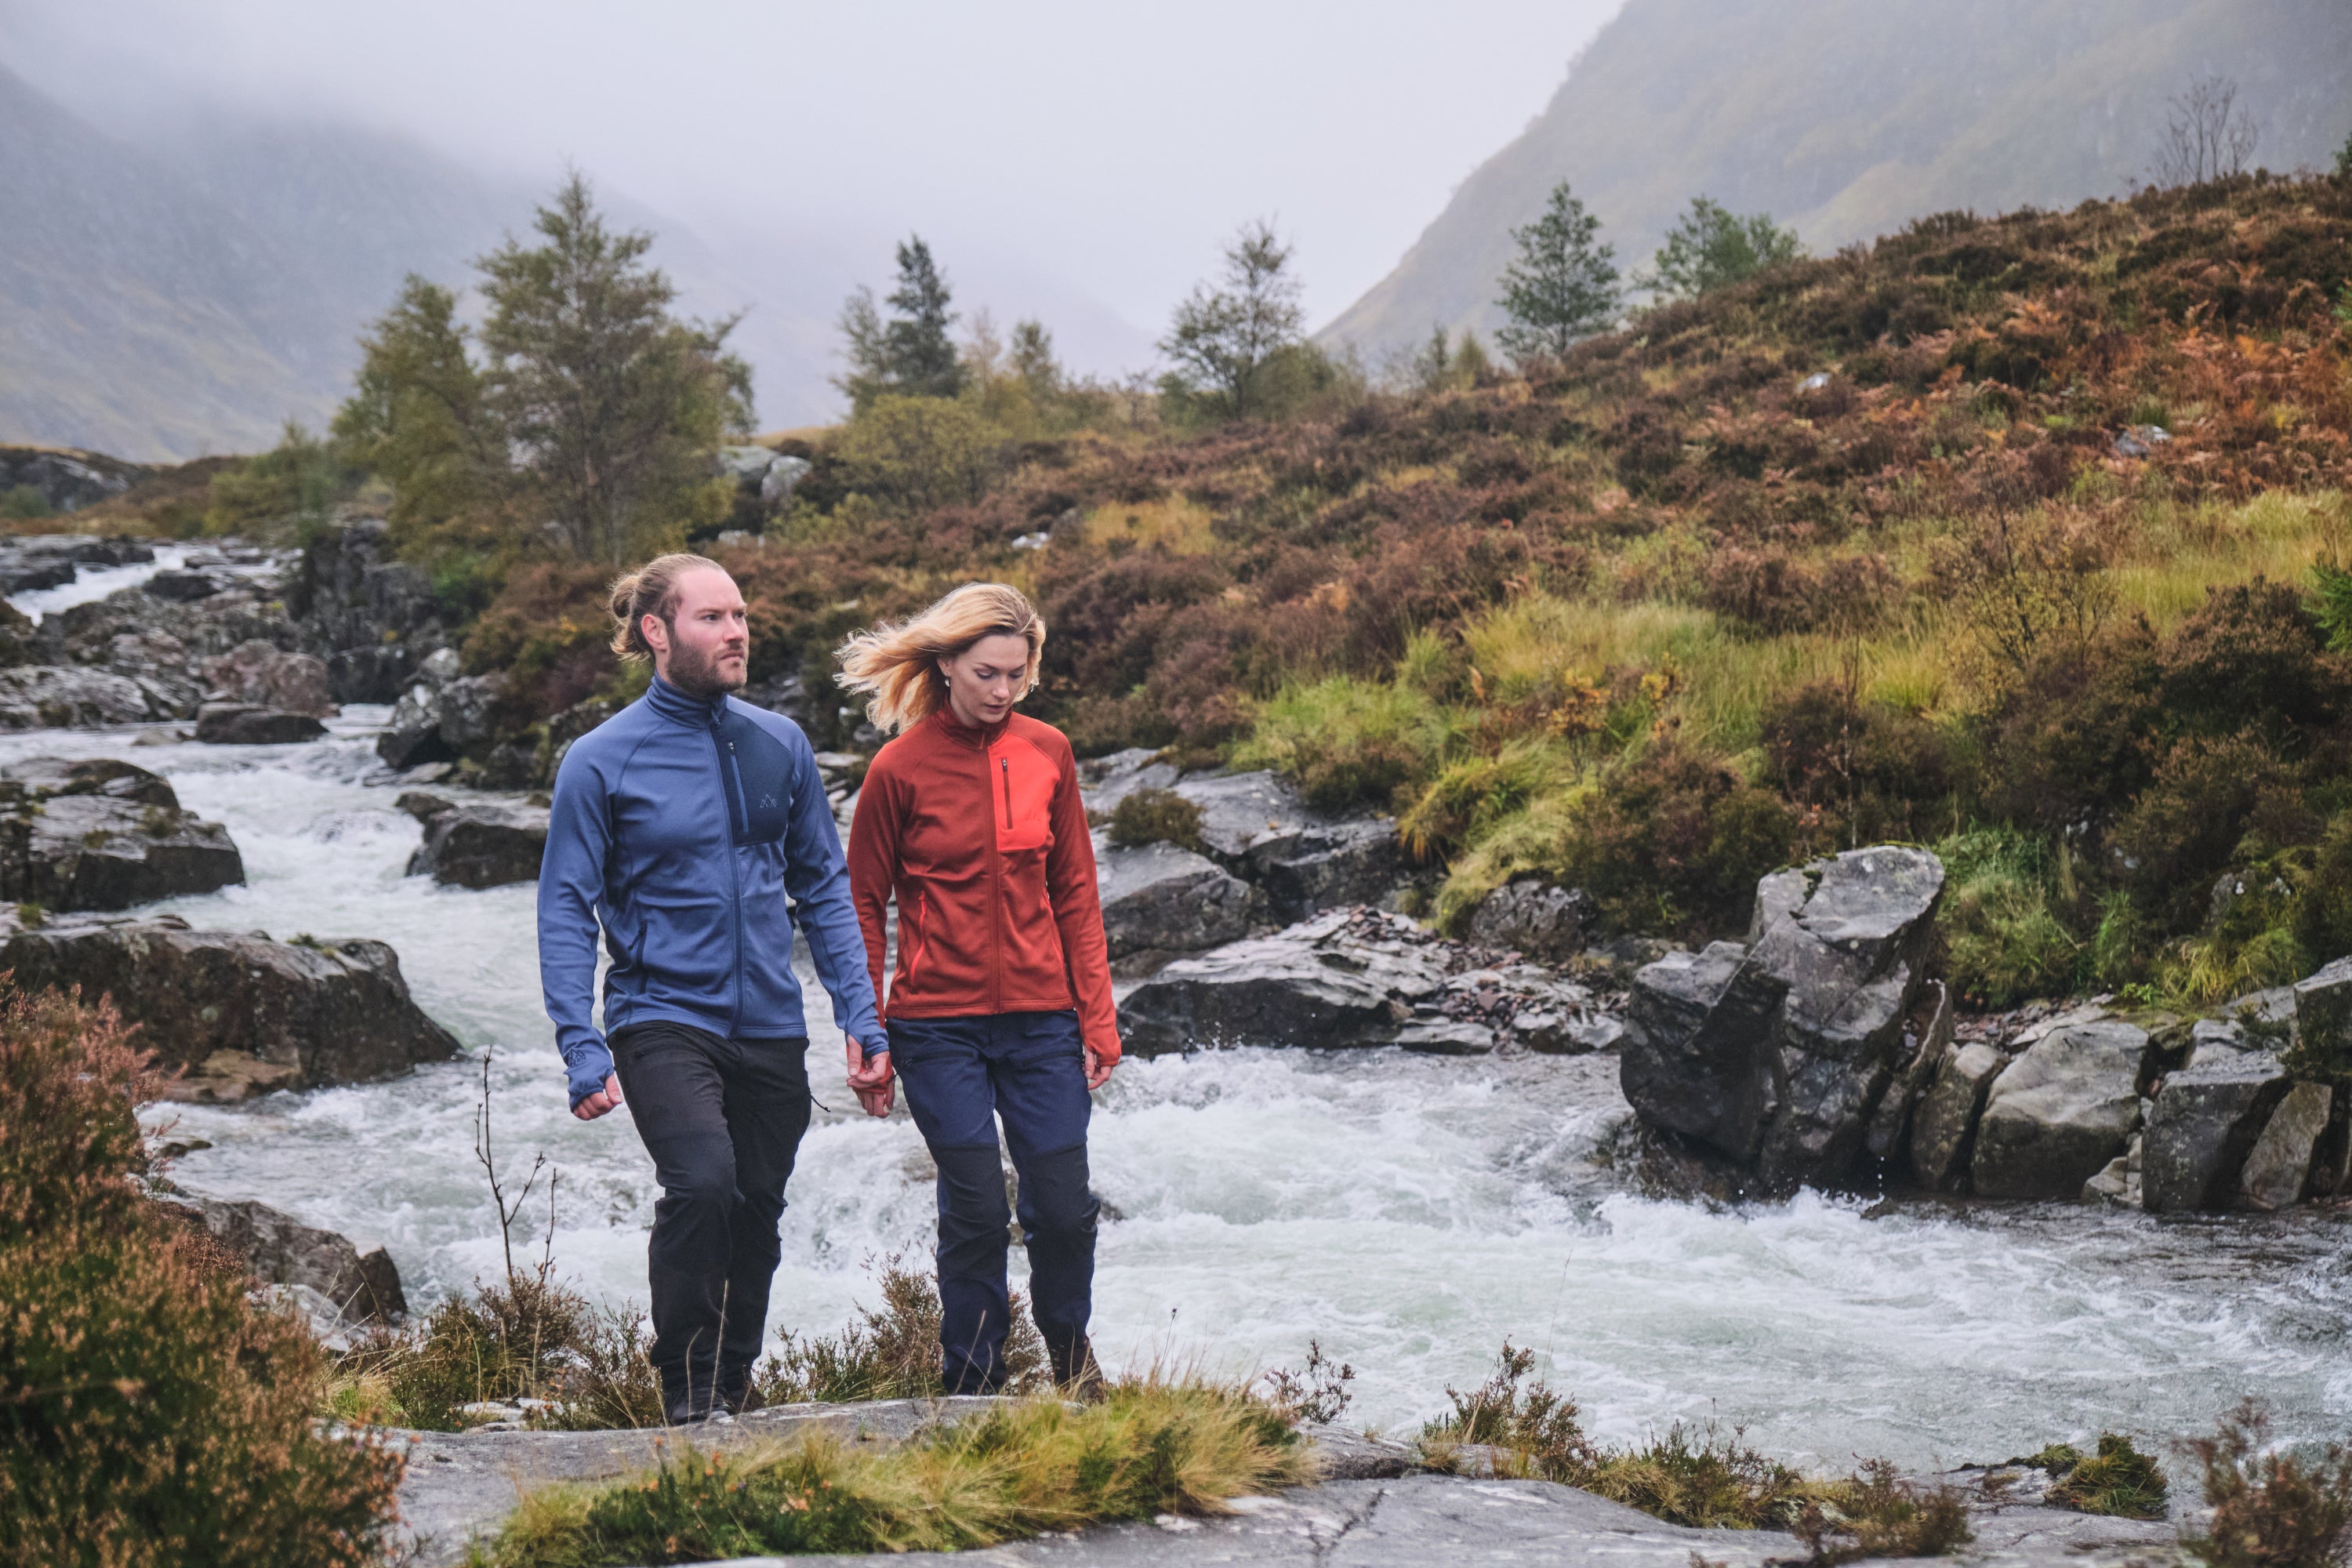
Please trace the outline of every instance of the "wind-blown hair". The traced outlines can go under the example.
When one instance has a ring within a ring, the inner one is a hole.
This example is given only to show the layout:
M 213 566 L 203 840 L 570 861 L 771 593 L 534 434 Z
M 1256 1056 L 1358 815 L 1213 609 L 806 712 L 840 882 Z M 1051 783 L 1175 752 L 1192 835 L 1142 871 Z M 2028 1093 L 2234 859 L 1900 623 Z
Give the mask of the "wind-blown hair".
M 610 645 L 613 652 L 626 661 L 641 661 L 652 658 L 653 650 L 643 636 L 642 616 L 651 614 L 668 625 L 677 608 L 679 579 L 692 571 L 703 569 L 725 572 L 714 560 L 688 552 L 671 552 L 656 557 L 635 572 L 617 578 L 610 587 L 609 609 L 616 623 Z
M 920 722 L 946 703 L 947 685 L 940 661 L 959 657 L 986 637 L 1004 634 L 1025 638 L 1029 652 L 1015 700 L 1035 687 L 1047 627 L 1027 598 L 1016 589 L 1002 584 L 968 584 L 950 592 L 917 616 L 850 636 L 836 652 L 842 670 L 835 679 L 845 689 L 866 695 L 868 719 L 886 733 L 898 733 Z

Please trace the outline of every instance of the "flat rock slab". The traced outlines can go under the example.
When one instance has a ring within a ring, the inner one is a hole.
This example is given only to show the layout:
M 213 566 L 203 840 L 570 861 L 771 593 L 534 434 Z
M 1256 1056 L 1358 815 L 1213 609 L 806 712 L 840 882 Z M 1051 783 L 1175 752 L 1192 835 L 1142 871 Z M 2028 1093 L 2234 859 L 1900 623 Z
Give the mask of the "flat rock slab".
M 551 822 L 549 809 L 538 806 L 471 804 L 448 807 L 425 818 L 425 837 L 405 868 L 409 875 L 430 874 L 436 882 L 478 889 L 538 879 Z M 419 798 L 404 794 L 402 804 Z

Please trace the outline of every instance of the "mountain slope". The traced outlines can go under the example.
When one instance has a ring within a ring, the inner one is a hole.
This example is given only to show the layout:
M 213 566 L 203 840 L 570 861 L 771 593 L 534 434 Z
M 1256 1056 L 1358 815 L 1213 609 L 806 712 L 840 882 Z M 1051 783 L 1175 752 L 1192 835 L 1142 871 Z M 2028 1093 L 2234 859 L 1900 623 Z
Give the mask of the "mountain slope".
M 2324 165 L 2352 128 L 2352 8 L 2336 0 L 1995 0 L 1960 6 L 1935 0 L 1633 0 L 1580 56 L 1542 116 L 1470 177 L 1394 270 L 1322 331 L 1325 342 L 1355 344 L 1372 357 L 1423 341 L 1433 323 L 1493 329 L 1495 282 L 1510 254 L 1509 227 L 1530 221 L 1554 183 L 1567 178 L 1599 218 L 1627 271 L 1646 264 L 1674 218 L 1696 194 L 1793 223 L 1816 254 L 1895 229 L 1928 212 L 2068 205 L 2147 178 L 2164 129 L 2168 100 L 2204 71 L 2233 77 L 2262 132 L 2255 160 L 2275 169 Z

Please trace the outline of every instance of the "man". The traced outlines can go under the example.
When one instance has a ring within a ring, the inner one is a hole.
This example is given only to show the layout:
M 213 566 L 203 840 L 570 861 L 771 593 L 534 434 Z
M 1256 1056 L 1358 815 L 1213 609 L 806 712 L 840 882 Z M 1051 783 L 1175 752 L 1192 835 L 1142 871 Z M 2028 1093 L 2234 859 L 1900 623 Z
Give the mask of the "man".
M 654 1345 L 667 1420 L 679 1424 L 755 1405 L 750 1374 L 761 1345 L 787 1181 L 809 1119 L 805 1022 L 791 957 L 796 919 L 846 1036 L 852 1087 L 874 1114 L 887 1114 L 887 1060 L 841 847 L 810 744 L 795 723 L 730 696 L 747 681 L 748 626 L 744 601 L 730 574 L 704 557 L 670 553 L 614 584 L 614 652 L 655 666 L 647 693 L 570 748 L 558 773 L 539 894 L 538 926 L 543 991 L 566 1067 L 572 1113 L 586 1121 L 627 1104 L 662 1184 L 648 1248 Z M 591 1021 L 600 921 L 612 963 L 604 985 L 603 1037 Z

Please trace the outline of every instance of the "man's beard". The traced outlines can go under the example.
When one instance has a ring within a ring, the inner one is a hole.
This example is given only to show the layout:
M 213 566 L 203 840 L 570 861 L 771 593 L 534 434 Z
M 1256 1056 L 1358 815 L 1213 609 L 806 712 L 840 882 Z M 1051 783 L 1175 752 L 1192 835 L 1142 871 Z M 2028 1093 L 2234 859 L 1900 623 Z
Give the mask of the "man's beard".
M 716 655 L 705 655 L 698 650 L 681 647 L 672 650 L 666 678 L 671 685 L 687 695 L 706 699 L 741 689 L 746 683 L 745 678 L 724 679 L 718 672 L 719 660 Z

